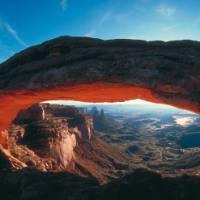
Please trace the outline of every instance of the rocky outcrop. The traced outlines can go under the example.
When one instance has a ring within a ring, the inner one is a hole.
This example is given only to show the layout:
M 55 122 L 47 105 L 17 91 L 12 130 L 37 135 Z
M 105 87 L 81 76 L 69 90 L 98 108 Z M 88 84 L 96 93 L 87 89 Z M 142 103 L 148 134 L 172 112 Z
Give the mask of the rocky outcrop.
M 0 155 L 0 162 L 5 164 L 0 166 L 0 170 L 6 166 L 10 169 L 33 168 L 45 172 L 70 172 L 83 177 L 90 177 L 95 178 L 100 182 L 105 182 L 111 179 L 121 176 L 129 171 L 128 160 L 124 155 L 109 144 L 100 140 L 94 133 L 93 120 L 91 116 L 85 114 L 80 110 L 72 106 L 57 105 L 51 104 L 35 104 L 26 110 L 20 111 L 9 128 L 8 134 L 7 149 L 3 148 Z
M 9 151 L 4 148 L 0 145 L 0 170 L 5 169 L 3 170 L 14 169 L 22 169 L 26 167 L 27 167 L 27 165 L 14 157 L 14 156 L 11 155 Z
M 135 171 L 127 176 L 126 176 L 121 179 L 97 189 L 97 190 L 93 191 L 89 194 L 90 198 L 88 199 L 104 200 L 108 200 L 112 199 L 119 200 L 125 200 L 123 199 L 130 200 L 134 199 L 147 200 L 145 199 L 152 200 L 198 200 L 200 195 L 199 187 L 200 185 L 200 178 L 196 176 L 190 176 L 168 177 L 163 177 L 159 174 L 145 170 L 139 170 Z
M 116 180 L 111 183 L 104 185 L 100 185 L 93 179 L 85 178 L 62 172 L 57 173 L 47 172 L 43 172 L 32 169 L 24 169 L 16 171 L 0 171 L 0 198 L 4 200 L 16 199 L 23 200 L 31 200 L 35 199 L 40 200 L 46 199 L 51 200 L 64 200 L 68 199 L 81 200 L 108 200 L 112 199 L 119 200 L 131 200 L 133 199 L 148 200 L 199 200 L 200 192 L 199 188 L 200 186 L 200 178 L 193 176 L 169 177 L 162 178 L 159 174 L 143 170 L 136 170 L 131 174 L 119 180 Z
M 19 112 L 16 117 L 14 121 L 14 123 L 21 123 L 21 124 L 37 121 L 45 120 L 46 118 L 45 112 L 43 106 L 40 104 L 35 104 L 33 105 L 27 109 L 24 109 Z
M 8 131 L 6 130 L 4 130 L 0 132 L 0 145 L 1 145 L 5 148 L 9 147 L 8 146 Z
M 88 193 L 91 191 L 89 190 L 98 187 L 98 182 L 93 179 L 85 178 L 64 172 L 59 172 L 55 173 L 51 172 L 42 172 L 34 169 L 27 168 L 15 171 L 0 171 L 0 199 L 5 200 L 42 200 L 46 199 L 51 200 L 64 200 L 69 199 L 80 200 L 80 199 L 84 200 L 88 199 Z
M 75 154 L 74 149 L 78 144 L 79 141 L 89 142 L 93 135 L 94 130 L 93 126 L 92 121 L 89 116 L 84 116 L 79 110 L 74 107 L 45 104 L 35 104 L 27 109 L 19 112 L 9 130 L 9 148 L 14 155 L 19 159 L 36 167 L 39 166 L 39 168 L 45 171 L 52 170 L 61 170 L 66 169 L 69 165 L 75 158 Z M 29 157 L 25 156 L 28 152 Z M 38 162 L 42 162 L 41 166 Z M 27 150 L 24 146 L 28 147 Z

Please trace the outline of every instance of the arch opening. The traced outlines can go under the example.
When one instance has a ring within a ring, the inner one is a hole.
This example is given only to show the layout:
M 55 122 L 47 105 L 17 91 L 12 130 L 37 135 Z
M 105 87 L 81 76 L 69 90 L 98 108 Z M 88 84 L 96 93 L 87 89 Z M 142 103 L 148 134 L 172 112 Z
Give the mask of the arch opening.
M 174 95 L 165 96 L 165 97 L 159 95 L 149 88 L 134 86 L 126 84 L 108 83 L 101 82 L 99 83 L 83 84 L 79 84 L 71 86 L 64 86 L 40 89 L 36 89 L 28 90 L 29 89 L 21 90 L 12 90 L 4 92 L 0 92 L 0 99 L 1 97 L 0 106 L 0 131 L 5 131 L 5 130 L 14 118 L 19 111 L 19 110 L 27 108 L 35 103 L 46 101 L 53 99 L 58 100 L 73 100 L 89 102 L 119 102 L 136 99 L 140 99 L 156 103 L 161 103 L 171 105 L 179 108 L 186 109 L 192 111 L 196 113 L 200 113 L 200 109 L 199 105 L 194 102 L 190 99 L 181 97 Z
M 68 128 L 63 125 L 63 118 L 68 120 L 69 127 L 78 128 L 79 132 L 75 132 L 82 138 L 89 140 L 93 137 L 93 134 L 102 140 L 118 149 L 129 157 L 129 165 L 134 168 L 138 168 L 142 167 L 157 171 L 167 175 L 178 175 L 187 173 L 195 175 L 199 174 L 198 165 L 198 159 L 191 159 L 192 156 L 200 154 L 200 116 L 195 113 L 164 104 L 156 103 L 139 99 L 120 102 L 86 102 L 70 100 L 53 100 L 41 102 L 39 107 L 29 110 L 28 114 L 26 112 L 19 115 L 12 125 L 11 132 L 21 126 L 26 128 L 26 134 L 36 132 L 42 133 L 44 127 L 57 123 L 64 129 Z M 74 157 L 73 151 L 77 144 L 76 138 L 70 137 L 58 145 L 62 146 L 59 150 L 54 148 L 53 155 L 59 158 L 63 165 L 67 166 Z M 21 144 L 25 144 L 39 156 L 44 157 L 50 153 L 49 146 L 41 145 L 40 134 L 38 138 L 26 137 Z M 85 116 L 90 116 L 91 118 L 85 118 L 87 126 L 85 127 L 77 125 L 80 122 L 73 122 L 74 115 L 72 116 L 64 111 L 74 107 Z M 58 140 L 48 135 L 43 137 L 44 141 L 49 140 L 56 141 Z M 63 160 L 63 154 L 59 152 L 70 152 Z M 36 124 L 30 128 L 28 123 L 32 123 L 36 120 Z M 30 138 L 34 145 L 28 143 Z M 64 144 L 68 143 L 68 148 Z M 22 129 L 22 135 L 24 133 Z

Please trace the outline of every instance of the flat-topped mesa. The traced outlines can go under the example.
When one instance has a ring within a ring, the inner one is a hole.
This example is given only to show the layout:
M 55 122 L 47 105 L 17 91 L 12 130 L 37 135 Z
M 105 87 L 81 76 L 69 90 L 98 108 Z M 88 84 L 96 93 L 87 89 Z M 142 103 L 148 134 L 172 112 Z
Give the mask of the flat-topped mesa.
M 63 125 L 63 130 L 67 129 L 75 131 L 76 129 L 76 137 L 79 137 L 80 139 L 87 140 L 89 141 L 92 137 L 94 130 L 93 125 L 93 121 L 91 117 L 87 115 L 82 113 L 76 108 L 72 106 L 55 105 L 51 104 L 46 104 L 42 103 L 44 104 L 35 104 L 30 107 L 27 109 L 21 110 L 13 121 L 14 124 L 24 125 L 24 124 L 28 125 L 29 123 L 33 124 L 34 123 L 38 123 L 36 124 L 43 123 L 49 124 L 53 123 Z
M 27 109 L 21 110 L 8 128 L 7 141 L 7 150 L 0 143 L 0 169 L 10 169 L 15 170 L 25 168 L 32 168 L 40 171 L 53 172 L 69 172 L 80 176 L 96 178 L 100 182 L 105 182 L 114 178 L 121 176 L 130 170 L 127 157 L 116 148 L 100 139 L 97 134 L 94 134 L 93 120 L 91 116 L 87 115 L 84 109 L 76 108 L 73 106 L 59 105 L 42 103 L 40 104 L 35 104 Z
M 75 158 L 75 154 L 74 150 L 79 144 L 79 142 L 90 142 L 93 135 L 94 130 L 93 125 L 92 118 L 83 114 L 79 110 L 74 107 L 68 106 L 55 105 L 47 104 L 35 104 L 29 108 L 25 110 L 20 111 L 9 130 L 10 133 L 9 138 L 9 147 L 11 151 L 18 159 L 23 160 L 22 150 L 18 150 L 25 145 L 28 149 L 27 152 L 31 154 L 30 151 L 34 152 L 34 154 L 42 160 L 47 159 L 49 163 L 45 166 L 39 166 L 40 169 L 51 170 L 55 170 L 56 167 L 55 164 L 62 169 L 66 168 Z M 37 160 L 33 155 L 32 161 Z M 31 165 L 35 165 L 37 168 L 37 164 L 30 163 Z M 26 158 L 23 162 L 27 162 Z

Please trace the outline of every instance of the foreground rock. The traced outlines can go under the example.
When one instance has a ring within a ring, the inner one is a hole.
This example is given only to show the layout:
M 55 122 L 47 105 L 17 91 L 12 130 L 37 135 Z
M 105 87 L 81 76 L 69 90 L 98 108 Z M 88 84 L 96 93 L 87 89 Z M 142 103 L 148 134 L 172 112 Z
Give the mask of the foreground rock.
M 135 172 L 121 179 L 110 184 L 104 186 L 95 190 L 95 192 L 92 191 L 91 194 L 92 198 L 98 200 L 108 200 L 112 199 L 119 200 L 133 200 L 131 199 L 150 200 L 198 200 L 200 195 L 199 186 L 200 188 L 200 178 L 193 176 L 183 176 L 171 178 L 169 177 L 164 178 L 160 175 L 155 173 L 144 170 L 136 170 Z
M 3 170 L 12 169 L 22 169 L 27 167 L 27 165 L 14 157 L 14 156 L 11 155 L 11 153 L 0 145 L 0 169 L 5 169 Z
M 0 199 L 5 200 L 42 200 L 46 199 L 51 200 L 65 200 L 72 199 L 77 200 L 84 199 L 88 199 L 88 192 L 94 188 L 99 187 L 98 183 L 94 179 L 88 178 L 84 178 L 71 174 L 64 172 L 59 172 L 55 173 L 51 172 L 43 172 L 33 169 L 26 169 L 19 170 L 15 171 L 0 171 Z
M 6 200 L 36 200 L 34 199 L 41 200 L 45 199 L 52 200 L 66 200 L 70 199 L 79 200 L 108 200 L 112 199 L 119 200 L 133 200 L 131 199 L 150 200 L 199 200 L 200 193 L 199 189 L 200 185 L 200 177 L 185 176 L 173 178 L 163 178 L 158 174 L 143 170 L 137 170 L 133 173 L 121 179 L 105 185 L 99 185 L 94 179 L 82 178 L 71 174 L 60 172 L 61 173 L 43 172 L 31 169 L 24 169 L 12 172 L 8 171 L 0 172 L 0 198 Z

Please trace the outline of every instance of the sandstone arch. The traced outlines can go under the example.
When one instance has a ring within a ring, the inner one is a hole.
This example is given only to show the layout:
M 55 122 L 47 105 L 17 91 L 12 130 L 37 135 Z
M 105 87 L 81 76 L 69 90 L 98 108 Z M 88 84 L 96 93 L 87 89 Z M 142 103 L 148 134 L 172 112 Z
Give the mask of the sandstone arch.
M 91 102 L 118 101 L 123 101 L 138 98 L 154 102 L 158 102 L 168 104 L 200 113 L 200 43 L 193 41 L 177 41 L 169 42 L 155 41 L 151 42 L 135 40 L 108 40 L 106 41 L 98 39 L 73 37 L 61 37 L 36 46 L 32 47 L 19 53 L 0 65 L 0 130 L 4 130 L 12 120 L 20 109 L 25 108 L 37 102 L 55 99 L 71 99 Z

